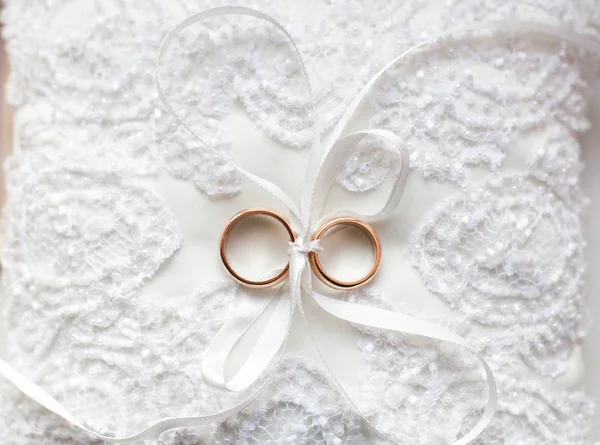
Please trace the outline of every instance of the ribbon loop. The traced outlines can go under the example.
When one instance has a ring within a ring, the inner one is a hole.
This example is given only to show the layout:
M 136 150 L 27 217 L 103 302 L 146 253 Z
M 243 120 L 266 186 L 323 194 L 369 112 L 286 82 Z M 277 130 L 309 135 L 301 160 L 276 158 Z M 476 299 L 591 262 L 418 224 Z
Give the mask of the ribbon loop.
M 360 215 L 360 218 L 366 221 L 375 221 L 385 217 L 395 210 L 401 199 L 409 173 L 409 155 L 400 138 L 390 131 L 377 129 L 370 129 L 356 132 L 334 142 L 319 166 L 314 191 L 308 200 L 310 204 L 310 215 L 306 222 L 308 231 L 312 233 L 315 223 L 319 218 L 330 190 L 340 173 L 345 161 L 354 153 L 359 143 L 367 136 L 371 136 L 386 140 L 394 146 L 395 150 L 391 150 L 385 145 L 381 146 L 394 157 L 399 159 L 400 168 L 387 200 L 380 210 L 370 215 Z
M 172 106 L 166 97 L 160 75 L 160 64 L 169 47 L 180 33 L 195 24 L 209 18 L 228 15 L 250 16 L 267 22 L 274 26 L 283 33 L 292 46 L 294 51 L 300 62 L 304 79 L 306 83 L 311 107 L 310 116 L 316 116 L 316 108 L 312 88 L 304 62 L 296 43 L 290 34 L 281 24 L 271 17 L 261 12 L 249 8 L 233 6 L 225 6 L 211 9 L 192 15 L 181 22 L 166 35 L 158 51 L 156 62 L 155 75 L 158 96 L 165 108 L 177 122 L 208 150 L 212 152 L 239 173 L 268 192 L 284 205 L 289 211 L 294 224 L 301 223 L 300 211 L 292 198 L 287 195 L 281 188 L 269 181 L 242 168 L 229 159 L 223 156 L 221 152 L 217 150 L 204 141 Z M 320 146 L 320 130 L 318 126 L 318 121 L 315 117 L 313 121 L 313 146 Z

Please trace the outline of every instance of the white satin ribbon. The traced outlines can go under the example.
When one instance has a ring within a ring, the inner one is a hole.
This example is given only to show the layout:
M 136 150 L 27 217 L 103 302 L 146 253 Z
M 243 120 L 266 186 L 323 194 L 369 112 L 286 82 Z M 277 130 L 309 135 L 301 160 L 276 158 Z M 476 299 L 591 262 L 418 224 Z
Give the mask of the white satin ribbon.
M 312 299 L 321 309 L 334 317 L 355 324 L 443 341 L 466 348 L 476 356 L 484 369 L 488 388 L 486 405 L 482 416 L 471 430 L 451 445 L 468 445 L 482 432 L 492 419 L 496 405 L 496 386 L 492 371 L 482 356 L 462 337 L 442 327 L 399 313 L 327 297 L 312 291 L 312 278 L 307 261 L 307 253 L 320 247 L 309 241 L 321 212 L 325 199 L 347 156 L 365 136 L 372 136 L 388 140 L 396 149 L 391 153 L 402 161 L 400 172 L 386 202 L 379 211 L 372 215 L 359 215 L 363 220 L 372 221 L 384 217 L 395 209 L 401 198 L 408 173 L 408 154 L 397 136 L 385 130 L 365 130 L 340 138 L 350 119 L 375 82 L 393 65 L 425 45 L 447 38 L 470 32 L 504 28 L 523 31 L 570 42 L 596 53 L 600 52 L 599 45 L 595 40 L 557 27 L 530 22 L 497 22 L 478 25 L 447 33 L 414 46 L 396 57 L 371 78 L 351 103 L 325 144 L 321 147 L 319 122 L 316 118 L 313 145 L 300 207 L 276 185 L 239 167 L 229 160 L 225 159 L 238 172 L 273 195 L 288 208 L 293 226 L 299 235 L 298 240 L 290 246 L 290 259 L 289 292 L 270 296 L 248 296 L 240 302 L 232 316 L 218 333 L 208 349 L 202 365 L 203 378 L 213 385 L 232 391 L 251 390 L 242 400 L 227 409 L 207 415 L 160 419 L 139 432 L 125 437 L 114 437 L 101 434 L 88 428 L 44 390 L 0 358 L 0 372 L 27 396 L 74 426 L 95 437 L 113 443 L 129 443 L 152 438 L 169 429 L 218 422 L 238 412 L 254 400 L 269 382 L 275 371 L 289 335 L 292 316 L 298 310 L 313 341 L 329 372 L 333 373 L 306 316 L 303 305 L 303 295 Z M 220 156 L 221 154 L 204 142 L 170 105 L 162 89 L 158 68 L 164 54 L 176 36 L 186 28 L 204 19 L 225 15 L 246 15 L 267 21 L 277 28 L 289 39 L 299 59 L 308 88 L 314 115 L 316 111 L 307 72 L 298 49 L 292 37 L 277 21 L 258 11 L 240 7 L 219 7 L 196 14 L 183 21 L 168 34 L 159 49 L 156 74 L 158 94 L 165 107 L 179 123 L 208 149 Z M 230 379 L 225 378 L 225 365 L 232 350 L 237 343 L 265 311 L 275 297 L 276 305 L 247 359 Z M 386 439 L 396 442 L 373 424 L 367 417 L 361 414 L 366 423 Z M 359 413 L 359 409 L 334 376 L 334 381 Z

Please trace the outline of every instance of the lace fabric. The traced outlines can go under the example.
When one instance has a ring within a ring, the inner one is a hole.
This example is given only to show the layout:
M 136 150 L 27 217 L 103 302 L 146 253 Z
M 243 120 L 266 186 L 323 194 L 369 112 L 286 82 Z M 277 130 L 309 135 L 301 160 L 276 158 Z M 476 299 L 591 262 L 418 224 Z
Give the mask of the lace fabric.
M 37 2 L 8 0 L 2 14 L 11 63 L 9 98 L 18 111 L 17 151 L 7 162 L 8 201 L 3 214 L 6 249 L 3 255 L 7 348 L 11 361 L 97 430 L 119 434 L 151 417 L 211 412 L 227 404 L 229 396 L 202 383 L 199 370 L 202 353 L 233 307 L 241 290 L 229 283 L 202 283 L 194 292 L 158 303 L 142 298 L 142 288 L 187 240 L 170 204 L 148 185 L 166 175 L 191 184 L 212 198 L 238 199 L 245 186 L 232 169 L 189 137 L 159 106 L 153 81 L 154 58 L 162 36 L 182 17 L 220 2 L 134 0 Z M 583 393 L 553 383 L 567 372 L 587 328 L 581 215 L 587 201 L 579 186 L 580 161 L 577 134 L 588 128 L 585 112 L 589 78 L 596 68 L 574 49 L 558 43 L 534 42 L 501 32 L 449 46 L 439 42 L 398 67 L 374 88 L 366 124 L 390 129 L 406 141 L 414 174 L 448 187 L 448 196 L 438 199 L 409 237 L 410 259 L 424 286 L 446 305 L 444 315 L 423 314 L 467 336 L 495 367 L 499 384 L 499 412 L 481 443 L 586 444 L 594 407 Z M 435 33 L 485 20 L 534 18 L 598 36 L 600 11 L 593 0 L 504 2 L 458 1 L 438 5 L 425 0 L 360 2 L 314 0 L 302 6 L 261 1 L 235 2 L 267 12 L 282 21 L 295 37 L 311 71 L 319 113 L 328 131 L 365 81 L 395 53 Z M 184 34 L 163 67 L 169 97 L 213 147 L 234 158 L 229 117 L 238 107 L 268 137 L 300 152 L 309 145 L 312 133 L 305 93 L 297 80 L 299 66 L 277 33 L 243 20 L 208 21 L 202 32 Z M 475 422 L 484 400 L 480 373 L 470 356 L 427 341 L 357 329 L 359 349 L 366 366 L 360 373 L 361 406 L 373 421 L 403 443 L 448 443 Z M 312 360 L 290 355 L 258 402 L 221 425 L 165 433 L 152 444 L 380 444 L 366 433 L 344 399 Z M 2 383 L 0 432 L 11 444 L 93 444 Z M 369 140 L 350 156 L 338 179 L 344 189 L 367 196 L 381 186 L 399 167 Z M 347 297 L 408 311 L 376 290 L 377 282 L 369 289 Z
M 470 428 L 482 411 L 485 398 L 482 384 L 475 360 L 464 352 L 428 341 L 357 327 L 365 335 L 359 341 L 360 351 L 368 364 L 362 382 L 362 407 L 378 425 L 388 430 L 395 439 L 402 442 L 433 443 L 447 442 Z M 351 298 L 360 303 L 401 310 L 448 327 L 466 337 L 483 351 L 494 371 L 498 384 L 499 404 L 496 416 L 481 438 L 482 443 L 509 443 L 529 440 L 535 443 L 560 443 L 566 440 L 580 444 L 590 443 L 587 433 L 594 415 L 594 404 L 580 391 L 549 388 L 540 381 L 538 369 L 531 370 L 530 363 L 525 363 L 519 358 L 518 343 L 514 338 L 503 336 L 493 331 L 481 333 L 468 317 L 449 319 L 443 316 L 433 316 L 417 312 L 401 305 L 390 305 L 382 295 L 372 289 L 355 293 Z
M 554 362 L 545 366 L 538 362 L 539 356 L 559 356 L 565 345 L 576 343 L 582 338 L 586 329 L 582 298 L 583 246 L 580 223 L 577 214 L 565 207 L 546 186 L 523 176 L 492 176 L 489 180 L 468 190 L 455 200 L 447 200 L 441 209 L 433 212 L 411 242 L 413 263 L 419 270 L 431 291 L 441 296 L 451 308 L 456 309 L 481 324 L 498 329 L 498 335 L 513 337 L 514 346 L 520 349 L 523 356 L 543 375 L 556 375 L 564 371 L 565 363 Z M 439 251 L 452 252 L 449 256 L 439 256 Z

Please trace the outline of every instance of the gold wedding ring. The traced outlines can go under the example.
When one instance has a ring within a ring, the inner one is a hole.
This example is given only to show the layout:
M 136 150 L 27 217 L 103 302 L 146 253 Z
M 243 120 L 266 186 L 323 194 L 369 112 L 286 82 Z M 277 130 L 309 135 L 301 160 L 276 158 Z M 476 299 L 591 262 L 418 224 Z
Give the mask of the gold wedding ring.
M 373 266 L 365 276 L 358 280 L 349 282 L 339 280 L 326 273 L 319 259 L 319 254 L 316 252 L 309 252 L 309 260 L 312 269 L 316 276 L 324 283 L 330 287 L 344 290 L 357 288 L 366 284 L 373 279 L 379 268 L 381 263 L 381 243 L 379 237 L 372 227 L 359 219 L 348 217 L 339 217 L 331 220 L 322 225 L 313 236 L 313 240 L 321 240 L 326 233 L 333 228 L 340 225 L 352 226 L 357 227 L 366 233 L 375 249 L 375 260 Z
M 231 265 L 228 259 L 226 250 L 228 237 L 235 226 L 241 221 L 252 216 L 261 215 L 273 218 L 282 224 L 286 230 L 289 236 L 291 242 L 294 242 L 296 237 L 288 220 L 281 214 L 272 210 L 264 208 L 250 208 L 242 211 L 238 213 L 228 221 L 223 230 L 220 237 L 220 254 L 223 264 L 227 270 L 237 282 L 248 287 L 257 288 L 264 288 L 274 286 L 286 279 L 289 273 L 289 261 L 286 265 L 283 270 L 276 275 L 266 280 L 251 280 L 243 277 L 236 272 Z
M 381 243 L 377 234 L 371 226 L 359 219 L 348 217 L 340 217 L 331 220 L 322 225 L 313 235 L 312 239 L 320 241 L 328 231 L 339 225 L 354 226 L 366 233 L 375 249 L 375 258 L 373 266 L 365 276 L 358 280 L 349 282 L 336 279 L 325 271 L 320 261 L 318 252 L 311 251 L 308 255 L 310 265 L 315 275 L 324 283 L 330 287 L 344 290 L 356 288 L 366 284 L 373 279 L 381 264 Z M 251 208 L 239 212 L 227 222 L 220 236 L 220 254 L 223 265 L 236 281 L 245 286 L 255 288 L 264 288 L 274 286 L 286 279 L 289 273 L 289 261 L 283 270 L 271 278 L 264 280 L 251 280 L 243 277 L 234 270 L 227 256 L 227 243 L 229 235 L 235 226 L 241 221 L 252 216 L 261 215 L 273 218 L 280 222 L 286 230 L 292 243 L 296 237 L 288 220 L 281 214 L 272 210 L 264 208 Z

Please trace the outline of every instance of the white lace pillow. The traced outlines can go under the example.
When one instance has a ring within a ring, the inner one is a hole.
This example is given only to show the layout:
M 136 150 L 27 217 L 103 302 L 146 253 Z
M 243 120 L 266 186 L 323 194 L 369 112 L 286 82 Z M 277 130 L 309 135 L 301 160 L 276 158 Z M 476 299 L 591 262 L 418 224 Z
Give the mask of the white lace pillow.
M 244 292 L 223 273 L 217 250 L 217 237 L 228 218 L 243 207 L 278 207 L 273 198 L 251 186 L 181 129 L 158 102 L 153 75 L 155 55 L 163 35 L 185 16 L 213 5 L 208 2 L 139 0 L 26 2 L 7 0 L 2 16 L 11 64 L 10 100 L 16 111 L 14 156 L 7 160 L 7 203 L 4 210 L 3 300 L 6 353 L 12 364 L 37 382 L 92 428 L 117 436 L 133 432 L 162 417 L 208 413 L 227 406 L 236 397 L 208 386 L 200 376 L 202 355 Z M 589 79 L 595 68 L 571 46 L 500 32 L 491 36 L 430 45 L 395 69 L 373 88 L 370 104 L 351 127 L 384 127 L 400 136 L 410 151 L 411 174 L 400 208 L 377 228 L 384 244 L 383 270 L 368 288 L 343 296 L 357 302 L 407 312 L 455 330 L 474 344 L 494 369 L 499 391 L 498 413 L 482 437 L 482 443 L 587 444 L 594 404 L 576 388 L 582 377 L 580 345 L 587 329 L 581 213 L 587 203 L 578 183 L 581 164 L 577 135 L 589 127 L 585 115 Z M 275 183 L 295 197 L 302 188 L 312 129 L 293 51 L 276 31 L 249 21 L 218 18 L 181 36 L 163 67 L 169 98 L 198 132 L 237 163 Z M 388 1 L 257 2 L 239 2 L 277 17 L 296 39 L 309 67 L 320 116 L 329 130 L 367 79 L 397 53 L 441 31 L 493 20 L 538 20 L 597 37 L 600 21 L 594 1 L 463 1 L 456 4 L 414 0 L 391 6 Z M 466 353 L 419 338 L 336 324 L 323 315 L 319 327 L 344 381 L 368 419 L 400 443 L 449 443 L 469 430 L 481 414 L 486 397 L 477 362 Z M 272 383 L 251 406 L 222 424 L 167 432 L 150 444 L 379 444 L 321 368 L 300 324 L 295 322 L 285 358 Z M 94 443 L 1 381 L 0 434 L 13 445 Z M 372 208 L 400 167 L 375 143 L 365 143 L 348 161 L 328 202 L 329 207 Z M 243 249 L 236 253 L 258 271 L 263 265 Z

